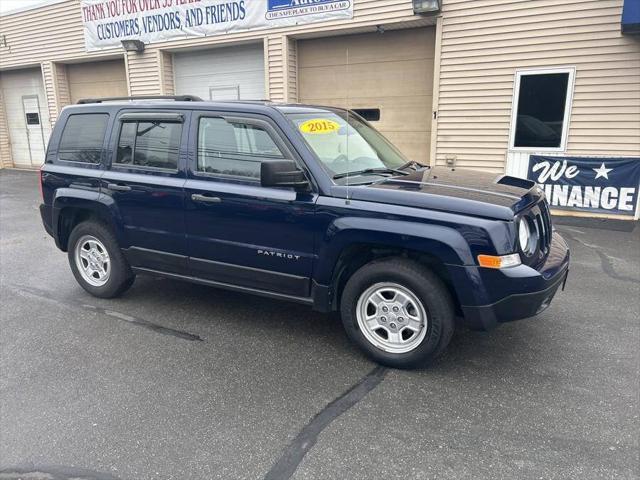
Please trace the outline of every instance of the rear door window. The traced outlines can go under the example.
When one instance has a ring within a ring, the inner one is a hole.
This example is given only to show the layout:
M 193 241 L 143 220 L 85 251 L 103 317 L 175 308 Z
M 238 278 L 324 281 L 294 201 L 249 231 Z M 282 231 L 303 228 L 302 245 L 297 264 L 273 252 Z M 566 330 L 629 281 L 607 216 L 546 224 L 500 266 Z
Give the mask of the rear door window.
M 59 160 L 65 161 L 98 164 L 100 162 L 105 134 L 108 124 L 109 114 L 76 114 L 69 116 L 64 128 L 58 150 L 58 156 Z
M 116 164 L 140 167 L 157 168 L 173 170 L 177 170 L 182 130 L 182 123 L 157 121 L 127 121 L 122 123 L 117 150 Z

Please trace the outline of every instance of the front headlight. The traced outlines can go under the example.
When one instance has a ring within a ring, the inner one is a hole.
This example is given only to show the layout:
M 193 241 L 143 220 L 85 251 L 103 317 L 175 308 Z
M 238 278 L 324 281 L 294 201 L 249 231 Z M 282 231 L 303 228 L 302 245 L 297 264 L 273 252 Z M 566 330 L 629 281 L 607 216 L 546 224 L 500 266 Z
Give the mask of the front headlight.
M 520 248 L 523 253 L 528 256 L 532 255 L 535 251 L 537 247 L 537 236 L 531 226 L 529 220 L 525 217 L 521 217 L 518 222 L 518 239 Z

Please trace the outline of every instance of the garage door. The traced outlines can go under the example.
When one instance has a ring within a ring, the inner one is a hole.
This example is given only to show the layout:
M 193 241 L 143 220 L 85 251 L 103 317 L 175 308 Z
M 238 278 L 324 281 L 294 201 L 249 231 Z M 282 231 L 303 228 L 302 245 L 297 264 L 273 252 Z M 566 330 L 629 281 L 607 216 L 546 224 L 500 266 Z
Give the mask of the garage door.
M 82 98 L 111 97 L 128 95 L 125 67 L 123 60 L 114 60 L 112 61 L 107 61 L 73 64 L 67 65 L 67 71 L 71 100 L 73 104 Z
M 257 44 L 204 50 L 175 54 L 173 60 L 175 80 L 176 94 L 191 94 L 213 100 L 261 99 L 265 98 L 265 82 L 263 44 Z
M 423 163 L 429 161 L 434 56 L 435 50 L 435 30 L 431 28 L 421 28 L 366 34 L 298 41 L 299 95 L 301 103 L 321 104 L 358 109 L 371 109 L 371 114 L 376 114 L 379 108 L 380 120 L 371 122 L 411 159 Z
M 13 163 L 16 167 L 39 167 L 44 161 L 44 156 L 47 142 L 51 132 L 47 107 L 43 86 L 42 74 L 40 68 L 5 72 L 0 73 L 0 81 L 11 145 L 11 152 Z

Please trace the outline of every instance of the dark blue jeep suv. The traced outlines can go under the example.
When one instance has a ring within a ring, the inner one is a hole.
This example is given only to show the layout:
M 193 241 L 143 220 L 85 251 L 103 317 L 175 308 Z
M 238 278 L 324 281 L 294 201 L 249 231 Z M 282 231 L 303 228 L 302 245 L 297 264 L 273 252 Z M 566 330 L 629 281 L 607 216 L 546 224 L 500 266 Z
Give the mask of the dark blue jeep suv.
M 45 227 L 60 249 L 67 252 L 73 274 L 83 288 L 97 297 L 110 298 L 130 288 L 137 274 L 153 274 L 307 304 L 323 312 L 339 311 L 348 336 L 378 362 L 399 368 L 425 363 L 439 355 L 449 343 L 457 320 L 478 329 L 491 329 L 501 322 L 534 316 L 547 307 L 568 273 L 569 253 L 565 241 L 553 230 L 547 202 L 533 181 L 440 167 L 432 168 L 407 159 L 375 129 L 355 113 L 335 108 L 258 102 L 206 102 L 191 96 L 85 100 L 63 109 L 50 140 L 41 176 L 43 203 L 40 210 Z

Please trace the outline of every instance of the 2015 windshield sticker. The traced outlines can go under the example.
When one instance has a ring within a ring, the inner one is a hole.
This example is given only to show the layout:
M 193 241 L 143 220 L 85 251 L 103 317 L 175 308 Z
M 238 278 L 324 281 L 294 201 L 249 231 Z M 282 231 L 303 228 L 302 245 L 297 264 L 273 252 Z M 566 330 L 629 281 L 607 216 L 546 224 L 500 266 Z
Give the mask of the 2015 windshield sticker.
M 313 134 L 326 134 L 338 131 L 340 129 L 340 125 L 336 122 L 328 119 L 311 119 L 306 121 L 299 125 L 299 130 L 304 133 Z

